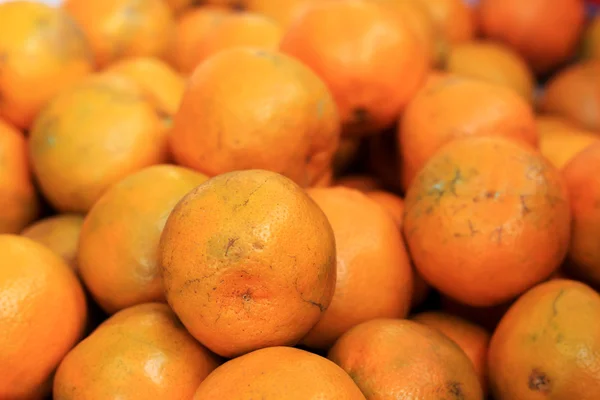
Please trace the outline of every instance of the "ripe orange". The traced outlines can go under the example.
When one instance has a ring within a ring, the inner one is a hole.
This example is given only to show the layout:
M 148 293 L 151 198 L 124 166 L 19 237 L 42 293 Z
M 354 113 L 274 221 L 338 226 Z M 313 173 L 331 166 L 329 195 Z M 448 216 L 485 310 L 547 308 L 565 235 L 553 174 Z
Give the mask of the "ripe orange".
M 584 58 L 589 59 L 600 59 L 600 15 L 596 14 L 592 19 L 587 27 L 582 40 L 582 54 Z
M 561 175 L 540 153 L 530 147 L 509 139 L 491 136 L 459 139 L 443 147 L 428 162 L 415 179 L 405 198 L 404 234 L 415 266 L 427 282 L 445 294 L 463 303 L 478 306 L 491 306 L 507 301 L 547 278 L 560 266 L 566 254 L 570 233 L 570 215 L 566 187 Z
M 246 10 L 258 13 L 277 21 L 280 26 L 286 28 L 308 7 L 312 4 L 320 1 L 318 0 L 281 0 L 277 1 L 267 0 L 238 0 L 243 2 Z
M 169 216 L 161 240 L 160 257 L 167 300 L 192 335 L 216 353 L 228 357 L 240 355 L 263 347 L 295 344 L 315 325 L 330 304 L 335 286 L 336 274 L 334 234 L 326 216 L 297 184 L 277 173 L 260 170 L 249 170 L 223 174 L 209 180 L 184 197 Z
M 63 260 L 46 247 L 27 238 L 14 235 L 0 235 L 0 253 L 3 257 L 0 272 L 0 363 L 0 399 L 32 399 L 43 398 L 50 391 L 52 374 L 62 359 L 81 336 L 86 321 L 86 309 L 84 293 L 75 275 Z
M 57 8 L 35 1 L 17 0 L 0 4 L 0 93 L 0 116 L 21 129 L 29 128 L 39 110 L 57 93 L 91 72 L 93 65 L 91 50 L 82 32 L 69 15 Z
M 178 163 L 197 170 L 209 176 L 237 170 L 260 168 L 280 173 L 290 178 L 303 187 L 312 186 L 329 172 L 331 161 L 338 146 L 340 126 L 335 104 L 331 95 L 324 84 L 310 69 L 291 57 L 277 52 L 248 48 L 236 48 L 223 51 L 207 60 L 196 69 L 189 84 L 180 109 L 176 116 L 171 138 L 172 151 Z

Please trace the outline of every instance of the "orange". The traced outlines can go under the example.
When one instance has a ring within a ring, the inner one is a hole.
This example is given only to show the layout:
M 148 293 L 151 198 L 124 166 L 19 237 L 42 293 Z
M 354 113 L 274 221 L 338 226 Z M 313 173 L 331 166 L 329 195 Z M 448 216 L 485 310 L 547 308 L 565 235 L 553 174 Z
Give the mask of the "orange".
M 75 398 L 94 399 L 110 398 L 143 399 L 190 399 L 198 386 L 210 372 L 218 366 L 218 359 L 190 336 L 172 311 L 165 304 L 147 303 L 123 310 L 111 317 L 72 350 L 61 363 L 55 377 L 53 392 L 55 400 L 66 400 Z
M 21 129 L 28 129 L 40 109 L 61 90 L 91 72 L 93 67 L 91 50 L 82 32 L 69 15 L 57 8 L 48 6 L 40 2 L 19 0 L 0 3 L 0 72 L 0 116 Z
M 412 320 L 438 330 L 457 344 L 465 353 L 472 363 L 479 379 L 482 388 L 485 394 L 487 390 L 487 355 L 490 339 L 490 335 L 485 329 L 459 317 L 441 312 L 430 311 L 421 313 L 413 316 Z
M 598 207 L 600 203 L 600 178 L 596 172 L 600 165 L 600 142 L 597 142 L 575 156 L 565 167 L 563 171 L 570 197 L 571 210 L 573 219 L 569 252 L 568 272 L 595 286 L 600 286 L 600 250 L 597 245 L 596 239 L 600 233 L 600 211 Z
M 600 60 L 591 60 L 571 65 L 553 77 L 547 84 L 544 92 L 540 101 L 540 109 L 544 112 L 564 117 L 570 120 L 583 128 L 600 132 Z
M 138 89 L 135 84 L 118 76 L 106 75 L 91 77 L 57 96 L 39 115 L 30 133 L 29 152 L 35 173 L 44 194 L 53 206 L 63 212 L 87 212 L 108 187 L 125 176 L 142 168 L 165 161 L 167 156 L 167 146 L 166 127 L 163 122 L 162 116 Z
M 585 59 L 600 59 L 600 15 L 596 14 L 591 20 L 584 33 L 582 41 L 582 54 Z
M 119 59 L 136 56 L 147 56 L 164 57 L 172 42 L 175 25 L 174 16 L 164 0 L 104 0 L 100 1 L 78 0 L 65 0 L 62 6 L 80 25 L 91 45 L 97 63 L 101 68 Z
M 358 190 L 364 192 L 376 191 L 381 189 L 381 185 L 376 178 L 369 175 L 357 174 L 359 175 L 347 175 L 337 179 L 334 183 L 335 186 L 341 186 Z
M 82 215 L 72 214 L 63 214 L 55 216 L 44 218 L 30 225 L 20 234 L 46 246 L 65 261 L 75 272 L 78 272 L 77 259 L 77 252 L 83 219 Z
M 244 7 L 249 11 L 255 12 L 266 16 L 278 22 L 284 28 L 288 26 L 309 6 L 314 3 L 317 3 L 321 0 L 280 0 L 276 1 L 270 0 L 238 0 L 236 1 L 244 3 Z
M 248 48 L 235 48 L 220 52 L 207 60 L 196 69 L 190 81 L 179 111 L 176 116 L 171 138 L 172 151 L 178 163 L 212 176 L 231 171 L 257 168 L 270 170 L 287 176 L 303 187 L 311 186 L 327 174 L 339 141 L 340 124 L 335 104 L 330 93 L 324 84 L 310 69 L 291 57 L 277 52 Z
M 106 312 L 111 313 L 141 303 L 155 301 L 164 301 L 163 285 L 158 262 L 158 249 L 161 233 L 170 213 L 183 196 L 205 181 L 206 177 L 194 171 L 171 165 L 156 165 L 142 170 L 127 177 L 113 185 L 95 204 L 87 215 L 81 232 L 78 256 L 80 274 L 86 286 L 97 302 Z
M 401 12 L 386 4 L 367 0 L 341 0 L 321 2 L 311 5 L 291 24 L 283 38 L 281 46 L 282 51 L 296 57 L 314 70 L 329 87 L 339 108 L 346 135 L 357 136 L 376 133 L 390 126 L 397 120 L 405 106 L 423 82 L 427 73 L 429 57 L 417 36 L 406 22 Z
M 516 52 L 505 44 L 490 41 L 478 40 L 458 44 L 451 49 L 445 67 L 447 71 L 459 75 L 469 77 L 504 86 L 514 90 L 528 102 L 532 102 L 535 84 L 534 77 L 525 60 Z
M 533 146 L 538 146 L 538 137 L 533 112 L 530 105 L 512 90 L 498 85 L 467 78 L 451 77 L 443 78 L 420 91 L 408 105 L 398 129 L 398 141 L 403 187 L 407 190 L 417 173 L 434 154 L 445 144 L 462 137 L 485 136 L 501 136 L 523 141 Z
M 428 283 L 443 293 L 465 304 L 477 306 L 491 306 L 507 301 L 549 277 L 562 263 L 568 247 L 571 221 L 566 188 L 560 173 L 536 150 L 509 139 L 489 136 L 456 140 L 440 149 L 428 162 L 415 179 L 405 198 L 404 234 L 416 268 Z
M 327 349 L 344 333 L 354 326 L 366 321 L 377 318 L 402 318 L 407 316 L 411 305 L 413 279 L 411 266 L 400 231 L 393 217 L 377 203 L 359 191 L 342 187 L 321 189 L 313 189 L 308 192 L 327 217 L 333 229 L 336 244 L 337 270 L 336 288 L 332 302 L 319 321 L 302 341 L 306 345 L 313 348 Z
M 214 399 L 271 399 L 302 400 L 309 399 L 332 400 L 364 400 L 365 398 L 357 387 L 343 370 L 330 361 L 317 355 L 302 350 L 286 347 L 273 347 L 255 351 L 230 361 L 217 368 L 199 387 L 193 399 L 197 400 Z
M 83 332 L 86 318 L 86 307 L 84 293 L 75 275 L 61 258 L 44 246 L 30 239 L 14 235 L 0 235 L 0 253 L 2 257 L 2 265 L 0 271 L 0 356 L 0 399 L 32 399 L 43 398 L 50 390 L 52 374 L 62 359 L 76 343 Z
M 281 345 L 294 345 L 316 324 L 331 302 L 336 280 L 336 255 L 334 234 L 326 216 L 301 188 L 289 179 L 276 173 L 260 170 L 249 170 L 223 174 L 211 179 L 192 191 L 181 200 L 169 217 L 162 235 L 159 255 L 163 273 L 166 299 L 193 336 L 217 354 L 227 357 L 237 356 L 260 348 Z
M 503 316 L 513 302 L 513 300 L 495 306 L 483 307 L 470 306 L 465 304 L 460 303 L 452 299 L 447 296 L 441 295 L 441 309 L 442 311 L 459 317 L 470 322 L 483 327 L 489 332 L 493 332 Z M 556 274 L 558 270 L 553 273 Z
M 478 7 L 480 27 L 484 35 L 491 39 L 505 43 L 513 48 L 523 56 L 537 73 L 545 73 L 564 62 L 574 53 L 584 22 L 584 0 L 553 0 L 550 5 L 547 0 L 529 0 L 525 2 L 518 0 L 481 0 Z M 558 25 L 562 29 L 555 29 Z
M 566 280 L 554 280 L 535 287 L 520 298 L 510 309 L 500 323 L 491 340 L 488 360 L 491 390 L 494 398 L 499 400 L 568 399 L 589 400 L 596 399 L 600 390 L 600 363 L 596 355 L 600 350 L 600 295 L 582 283 Z
M 356 326 L 341 337 L 330 351 L 328 358 L 343 368 L 353 379 L 368 400 L 386 400 L 407 399 L 434 400 L 443 399 L 480 400 L 484 397 L 472 364 L 462 350 L 453 342 L 438 331 L 418 323 L 406 320 L 376 319 Z
M 13 127 L 0 119 L 0 233 L 18 233 L 38 216 L 39 208 L 38 198 L 32 181 L 27 153 L 27 144 L 23 134 Z

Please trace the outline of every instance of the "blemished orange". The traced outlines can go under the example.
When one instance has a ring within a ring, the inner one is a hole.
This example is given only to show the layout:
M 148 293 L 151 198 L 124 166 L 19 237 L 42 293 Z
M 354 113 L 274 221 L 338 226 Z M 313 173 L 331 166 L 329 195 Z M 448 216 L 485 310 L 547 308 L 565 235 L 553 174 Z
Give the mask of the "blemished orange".
M 407 103 L 423 82 L 429 69 L 429 55 L 417 36 L 406 22 L 400 11 L 385 3 L 366 0 L 338 0 L 313 4 L 294 20 L 284 35 L 281 45 L 282 51 L 299 59 L 315 71 L 329 87 L 339 108 L 346 136 L 358 136 L 375 134 L 392 125 L 397 120 Z
M 520 53 L 537 73 L 545 73 L 565 62 L 574 53 L 583 27 L 585 13 L 583 0 L 553 0 L 550 5 L 547 0 L 529 0 L 525 2 L 518 0 L 481 0 L 478 7 L 479 24 L 483 34 L 490 39 L 505 43 Z M 558 25 L 562 29 L 555 29 Z
M 33 183 L 27 155 L 27 143 L 24 135 L 14 127 L 0 119 L 0 167 L 0 233 L 18 233 L 36 218 L 39 212 L 39 201 Z
M 163 0 L 105 0 L 99 1 L 77 0 L 65 0 L 61 7 L 69 13 L 77 22 L 85 34 L 93 51 L 94 57 L 98 66 L 103 67 L 117 60 L 137 56 L 165 57 L 173 40 L 175 21 L 172 12 Z
M 44 246 L 28 238 L 8 234 L 0 236 L 0 254 L 2 254 L 2 268 L 0 268 L 0 307 L 2 311 L 0 315 L 0 376 L 0 399 L 32 399 L 43 398 L 50 392 L 52 375 L 55 369 L 66 354 L 76 343 L 82 335 L 86 319 L 86 304 L 83 290 L 75 275 L 62 259 Z
M 462 137 L 501 136 L 515 139 L 537 147 L 539 139 L 535 123 L 535 119 L 531 105 L 509 88 L 469 78 L 452 76 L 443 78 L 423 89 L 410 102 L 398 127 L 398 147 L 403 188 L 407 190 L 418 172 L 433 155 L 445 144 Z
M 587 27 L 583 35 L 582 42 L 582 48 L 581 50 L 583 58 L 588 59 L 593 59 L 600 60 L 600 15 L 597 14 L 592 18 Z
M 171 117 L 176 113 L 178 109 L 185 90 L 185 81 L 183 77 L 162 60 L 150 57 L 133 57 L 127 59 L 115 62 L 106 68 L 104 72 L 118 74 L 136 83 L 145 96 L 154 104 L 158 112 L 162 113 L 166 116 Z
M 490 338 L 490 334 L 483 328 L 459 317 L 442 312 L 432 311 L 419 313 L 413 316 L 412 320 L 438 330 L 457 344 L 465 353 L 472 363 L 479 379 L 484 395 L 487 391 L 487 356 Z
M 564 69 L 558 73 L 547 83 L 539 105 L 540 110 L 546 113 L 561 116 L 568 119 L 582 128 L 600 132 L 600 60 L 590 60 L 574 64 Z
M 563 173 L 567 186 L 570 198 L 571 209 L 573 222 L 572 221 L 571 241 L 569 249 L 569 262 L 567 268 L 568 272 L 578 278 L 596 287 L 600 287 L 600 250 L 597 245 L 596 239 L 600 233 L 600 210 L 598 206 L 600 202 L 600 178 L 596 172 L 600 165 L 600 142 L 597 142 L 575 156 L 563 169 Z
M 167 300 L 192 335 L 214 352 L 226 357 L 233 357 L 261 348 L 280 345 L 294 345 L 316 324 L 330 304 L 335 287 L 336 275 L 336 254 L 334 234 L 326 216 L 304 190 L 288 178 L 273 172 L 261 170 L 247 170 L 223 174 L 209 180 L 186 195 L 175 208 L 168 219 L 160 243 L 160 257 Z
M 249 399 L 258 398 L 265 399 L 274 398 L 290 400 L 318 399 L 323 400 L 364 400 L 365 398 L 349 376 L 339 367 L 325 358 L 302 350 L 288 347 L 272 347 L 255 351 L 227 362 L 218 368 L 202 382 L 195 394 L 193 400 L 222 399 Z
M 333 182 L 333 186 L 341 186 L 358 190 L 363 192 L 367 192 L 374 191 L 383 189 L 380 183 L 375 177 L 369 175 L 359 174 L 354 175 L 348 175 L 341 177 Z
M 532 102 L 535 85 L 535 80 L 532 72 L 524 59 L 516 52 L 505 44 L 484 40 L 476 40 L 458 44 L 452 47 L 445 65 L 445 69 L 450 72 L 461 76 L 465 76 L 504 86 L 514 90 L 528 102 Z
M 326 215 L 333 229 L 336 245 L 337 270 L 336 289 L 330 305 L 319 321 L 301 342 L 311 348 L 328 349 L 343 334 L 351 328 L 363 322 L 377 318 L 403 318 L 407 316 L 411 306 L 413 282 L 411 265 L 400 230 L 394 218 L 376 202 L 359 191 L 342 187 L 309 190 L 308 193 Z
M 107 312 L 111 314 L 128 307 L 147 302 L 164 301 L 164 292 L 158 259 L 158 250 L 160 237 L 169 214 L 184 195 L 208 179 L 205 176 L 192 170 L 172 165 L 155 165 L 130 175 L 111 186 L 108 190 L 94 205 L 86 216 L 80 238 L 78 256 L 79 270 L 82 280 L 98 304 Z
M 158 303 L 146 303 L 122 310 L 104 322 L 65 357 L 56 373 L 53 390 L 54 400 L 121 398 L 133 400 L 161 399 L 168 400 L 190 399 L 198 386 L 219 364 L 219 359 L 194 339 L 185 329 L 167 305 Z
M 29 137 L 29 153 L 36 177 L 45 196 L 54 207 L 63 212 L 86 213 L 109 186 L 129 174 L 148 166 L 166 161 L 168 151 L 166 127 L 162 116 L 134 83 L 120 76 L 103 75 L 90 77 L 55 97 L 42 111 L 36 120 Z
M 463 351 L 451 340 L 437 330 L 409 320 L 375 319 L 352 328 L 338 340 L 327 357 L 340 366 L 349 374 L 368 400 L 388 400 L 405 399 L 436 400 L 441 399 L 482 400 L 483 394 L 474 367 Z
M 266 169 L 285 175 L 303 187 L 311 186 L 326 174 L 339 144 L 340 124 L 335 102 L 324 83 L 310 69 L 294 58 L 275 51 L 240 47 L 222 51 L 205 61 L 194 71 L 185 94 L 179 111 L 176 115 L 170 141 L 175 160 L 180 164 L 197 170 L 209 176 L 243 169 Z
M 79 242 L 79 238 L 83 221 L 83 216 L 76 214 L 63 214 L 45 218 L 35 222 L 22 231 L 21 235 L 46 246 L 65 261 L 76 273 L 78 273 L 77 258 L 77 251 Z
M 491 391 L 495 399 L 504 400 L 570 399 L 587 400 L 597 399 L 600 388 L 600 363 L 596 355 L 600 350 L 600 297 L 596 291 L 579 282 L 559 279 L 543 283 L 527 292 L 514 304 L 503 318 L 491 339 L 488 361 Z
M 548 278 L 560 265 L 565 257 L 569 243 L 571 222 L 567 189 L 561 174 L 536 149 L 506 138 L 491 136 L 459 139 L 441 148 L 427 163 L 414 180 L 405 198 L 404 234 L 411 255 L 417 269 L 426 281 L 441 292 L 465 304 L 477 306 L 491 306 L 510 300 L 536 284 Z
M 40 2 L 20 0 L 0 3 L 0 71 L 0 116 L 21 129 L 28 129 L 40 109 L 57 93 L 91 72 L 93 68 L 93 59 L 90 47 L 81 30 L 65 12 L 57 8 L 46 5 Z

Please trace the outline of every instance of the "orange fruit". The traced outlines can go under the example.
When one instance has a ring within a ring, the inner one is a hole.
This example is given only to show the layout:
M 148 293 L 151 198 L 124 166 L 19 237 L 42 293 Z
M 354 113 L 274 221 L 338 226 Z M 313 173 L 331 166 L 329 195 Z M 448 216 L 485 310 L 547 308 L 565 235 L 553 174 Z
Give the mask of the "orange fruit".
M 600 142 L 597 142 L 575 156 L 563 169 L 563 175 L 565 179 L 570 197 L 571 210 L 573 219 L 569 252 L 569 258 L 568 271 L 576 277 L 596 286 L 600 286 L 600 250 L 597 246 L 596 238 L 600 231 L 600 211 L 598 207 L 600 200 L 600 179 L 596 172 L 600 165 Z
M 32 181 L 27 153 L 27 144 L 23 134 L 12 126 L 0 119 L 0 233 L 18 233 L 38 216 L 39 208 L 38 198 Z
M 540 109 L 544 112 L 564 117 L 570 120 L 583 128 L 595 131 L 600 131 L 600 60 L 592 60 L 572 65 L 566 68 L 553 77 L 547 84 L 544 92 L 540 101 Z
M 398 129 L 398 141 L 403 187 L 407 190 L 416 175 L 429 159 L 444 145 L 458 138 L 478 136 L 502 136 L 522 141 L 534 146 L 538 146 L 538 137 L 533 112 L 530 105 L 512 90 L 498 85 L 467 78 L 444 78 L 419 92 L 408 105 Z
M 478 7 L 480 27 L 484 35 L 493 40 L 505 43 L 513 48 L 522 55 L 536 72 L 545 73 L 564 62 L 574 53 L 584 22 L 584 0 L 553 0 L 550 5 L 547 0 L 530 0 L 526 2 L 519 0 L 481 0 Z M 558 25 L 562 29 L 554 29 Z
M 202 45 L 209 31 L 221 22 L 224 17 L 228 15 L 229 10 L 219 7 L 202 5 L 191 9 L 183 14 L 177 19 L 173 42 L 169 54 L 169 60 L 180 72 L 186 75 L 190 75 L 199 63 L 202 55 Z
M 452 340 L 464 351 L 472 363 L 479 379 L 483 391 L 487 393 L 487 355 L 490 339 L 490 335 L 485 329 L 459 317 L 441 312 L 431 311 L 413 315 L 412 320 L 438 330 Z
M 377 133 L 395 123 L 407 103 L 422 83 L 428 71 L 428 53 L 406 21 L 401 12 L 383 3 L 366 0 L 340 0 L 323 2 L 309 6 L 290 26 L 284 36 L 281 45 L 282 51 L 296 57 L 314 70 L 329 87 L 339 108 L 346 135 L 354 136 Z
M 77 259 L 77 252 L 83 219 L 82 215 L 72 214 L 63 214 L 55 216 L 44 218 L 32 224 L 22 231 L 21 235 L 46 246 L 65 261 L 75 272 L 78 272 Z
M 273 347 L 255 351 L 232 360 L 217 368 L 199 387 L 193 399 L 197 400 L 212 399 L 251 399 L 284 398 L 288 400 L 321 399 L 326 400 L 360 400 L 365 398 L 357 387 L 343 370 L 330 361 L 317 355 L 298 349 L 286 347 Z
M 55 400 L 63 400 L 75 398 L 96 399 L 104 398 L 151 399 L 190 399 L 197 387 L 218 365 L 218 359 L 192 337 L 188 333 L 167 305 L 155 303 L 146 303 L 122 310 L 107 320 L 89 336 L 76 346 L 63 360 L 55 376 L 53 392 Z
M 472 306 L 460 303 L 452 299 L 447 296 L 441 295 L 441 310 L 449 314 L 455 315 L 463 319 L 483 327 L 490 332 L 494 331 L 501 319 L 513 302 L 513 300 L 495 306 L 483 307 Z M 553 273 L 556 274 L 558 270 Z
M 64 212 L 87 212 L 108 187 L 125 176 L 142 168 L 165 161 L 167 156 L 167 145 L 166 128 L 161 117 L 150 102 L 146 100 L 135 84 L 121 77 L 104 75 L 91 77 L 57 96 L 49 104 L 39 115 L 30 133 L 29 152 L 34 170 L 42 191 L 53 206 Z
M 321 189 L 313 189 L 308 192 L 327 217 L 333 229 L 336 245 L 337 269 L 336 289 L 330 305 L 319 321 L 302 341 L 306 345 L 313 348 L 328 349 L 344 333 L 354 326 L 366 321 L 377 318 L 402 318 L 407 316 L 410 309 L 413 284 L 411 266 L 400 231 L 391 214 L 387 213 L 381 206 L 361 192 L 343 187 Z
M 368 400 L 416 399 L 425 400 L 450 399 L 481 400 L 483 395 L 474 367 L 465 354 L 455 343 L 438 331 L 418 323 L 406 320 L 376 319 L 356 326 L 344 334 L 330 351 L 328 358 L 343 368 L 353 379 Z
M 63 260 L 46 247 L 27 238 L 14 235 L 0 235 L 0 254 L 2 254 L 2 267 L 0 273 L 0 339 L 0 399 L 32 399 L 43 398 L 50 390 L 52 374 L 62 359 L 76 343 L 83 332 L 86 318 L 86 307 L 84 293 L 75 275 Z
M 160 254 L 166 297 L 169 303 L 193 336 L 217 354 L 228 357 L 240 355 L 263 347 L 295 344 L 315 325 L 331 302 L 336 280 L 336 258 L 334 234 L 326 216 L 301 188 L 289 179 L 276 173 L 260 170 L 249 170 L 223 174 L 209 180 L 184 197 L 169 216 L 161 240 Z
M 79 24 L 84 32 L 92 48 L 97 63 L 101 68 L 119 59 L 137 56 L 145 56 L 164 57 L 172 42 L 175 24 L 172 12 L 163 0 L 108 0 L 98 1 L 78 0 L 65 0 L 61 5 Z
M 349 188 L 358 190 L 364 192 L 368 192 L 372 191 L 381 190 L 381 186 L 377 179 L 369 175 L 357 174 L 359 175 L 347 175 L 337 179 L 334 183 L 335 186 L 341 186 Z
M 415 266 L 426 281 L 441 292 L 463 303 L 478 306 L 491 306 L 507 301 L 547 278 L 560 266 L 566 254 L 570 233 L 570 215 L 566 187 L 561 175 L 540 153 L 530 147 L 509 139 L 489 136 L 456 140 L 440 149 L 428 162 L 415 179 L 405 198 L 404 234 Z
M 145 96 L 154 104 L 158 111 L 166 116 L 172 117 L 178 110 L 185 88 L 185 82 L 183 78 L 166 63 L 156 58 L 146 57 L 133 57 L 113 63 L 103 71 L 118 74 L 136 83 Z
M 206 177 L 194 171 L 171 165 L 155 165 L 130 175 L 113 185 L 94 205 L 87 215 L 81 233 L 78 256 L 80 274 L 86 286 L 97 302 L 105 311 L 112 314 L 119 310 L 138 304 L 155 301 L 164 301 L 163 285 L 158 262 L 158 250 L 161 233 L 168 216 L 183 196 L 205 181 Z
M 583 35 L 582 42 L 582 54 L 585 59 L 600 59 L 600 15 L 596 14 L 591 20 L 588 25 Z
M 172 150 L 178 163 L 212 176 L 231 171 L 256 168 L 271 170 L 285 175 L 304 187 L 311 186 L 327 173 L 339 142 L 339 121 L 335 104 L 331 95 L 324 84 L 310 69 L 291 57 L 277 52 L 248 48 L 236 48 L 225 50 L 205 61 L 194 72 L 176 117 L 171 137 Z
M 582 283 L 566 280 L 554 280 L 539 285 L 522 296 L 510 309 L 500 323 L 491 340 L 488 361 L 491 391 L 495 399 L 502 400 L 514 399 L 531 400 L 544 398 L 594 400 L 600 391 L 600 366 L 596 355 L 600 350 L 600 295 Z
M 528 102 L 533 101 L 534 88 L 535 84 L 534 77 L 525 60 L 516 52 L 505 44 L 490 41 L 478 40 L 458 44 L 451 49 L 445 66 L 446 70 L 457 75 L 469 77 L 504 86 L 514 90 Z
M 277 1 L 267 0 L 238 0 L 238 2 L 244 3 L 244 8 L 249 11 L 255 12 L 266 16 L 278 22 L 284 28 L 288 26 L 309 6 L 314 3 L 318 3 L 320 0 L 281 0 Z
M 69 15 L 59 9 L 39 2 L 20 0 L 0 3 L 0 75 L 0 116 L 21 129 L 28 129 L 40 109 L 61 90 L 91 72 L 93 67 L 91 50 L 82 32 Z

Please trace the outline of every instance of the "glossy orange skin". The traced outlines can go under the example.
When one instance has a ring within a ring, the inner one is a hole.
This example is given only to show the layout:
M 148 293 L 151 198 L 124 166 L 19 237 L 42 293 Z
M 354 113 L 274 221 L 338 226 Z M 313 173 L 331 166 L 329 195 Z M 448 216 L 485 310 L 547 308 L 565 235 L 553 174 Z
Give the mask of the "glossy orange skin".
M 325 85 L 310 69 L 291 57 L 278 52 L 248 48 L 236 48 L 223 51 L 207 60 L 196 69 L 190 81 L 180 109 L 175 118 L 170 142 L 176 161 L 181 165 L 195 169 L 209 176 L 213 176 L 227 172 L 252 168 L 265 169 L 280 173 L 290 178 L 303 187 L 310 187 L 327 173 L 339 142 L 340 124 L 334 100 Z
M 582 54 L 585 59 L 593 59 L 600 60 L 600 15 L 595 15 L 589 23 L 583 36 L 582 41 Z
M 194 400 L 217 399 L 239 400 L 248 399 L 271 399 L 301 400 L 308 399 L 333 400 L 364 400 L 365 398 L 357 387 L 343 370 L 330 361 L 317 355 L 298 349 L 286 347 L 273 347 L 255 351 L 230 361 L 217 368 L 199 387 L 193 398 Z
M 49 391 L 49 383 L 52 374 L 62 359 L 81 337 L 86 319 L 86 304 L 83 290 L 75 275 L 62 259 L 46 247 L 27 238 L 14 235 L 0 235 L 0 254 L 2 254 L 2 268 L 0 268 L 0 306 L 2 310 L 0 314 L 0 373 L 0 399 L 42 399 Z
M 472 364 L 464 353 L 458 346 L 439 331 L 409 320 L 377 319 L 356 326 L 341 337 L 330 351 L 327 357 L 343 368 L 353 379 L 368 400 L 407 400 L 411 399 L 428 400 L 448 399 L 481 400 L 484 396 Z
M 39 110 L 55 95 L 61 90 L 77 81 L 91 72 L 93 65 L 91 50 L 82 32 L 69 15 L 59 9 L 34 1 L 19 1 L 4 2 L 0 7 L 0 61 L 0 116 L 21 129 L 29 128 Z
M 550 3 L 546 0 L 529 0 L 525 2 L 518 0 L 481 0 L 478 7 L 480 28 L 485 36 L 507 44 L 519 52 L 528 62 L 537 73 L 545 73 L 564 62 L 573 54 L 583 27 L 585 13 L 583 0 L 554 0 Z M 558 25 L 562 29 L 555 29 Z
M 450 77 L 440 79 L 432 83 L 418 93 L 409 104 L 398 127 L 398 147 L 403 188 L 407 190 L 418 172 L 435 153 L 444 145 L 458 138 L 478 136 L 502 136 L 525 142 L 537 148 L 539 139 L 531 106 L 517 94 L 510 89 L 482 81 L 450 75 Z
M 491 340 L 488 360 L 491 390 L 495 399 L 502 400 L 572 399 L 589 400 L 596 399 L 600 390 L 600 364 L 597 356 L 600 345 L 600 297 L 597 292 L 580 282 L 565 280 L 553 280 L 535 287 L 524 295 L 514 304 L 501 321 Z
M 89 336 L 76 346 L 63 360 L 55 376 L 53 392 L 55 400 L 67 400 L 75 398 L 84 398 L 90 400 L 112 398 L 141 399 L 190 399 L 198 385 L 218 366 L 219 360 L 188 333 L 167 305 L 155 303 L 146 303 L 123 310 L 108 319 Z
M 209 180 L 184 197 L 169 216 L 161 239 L 160 256 L 167 300 L 192 335 L 216 353 L 226 357 L 237 356 L 263 347 L 296 344 L 318 321 L 331 302 L 336 280 L 336 255 L 334 234 L 326 216 L 301 188 L 284 176 L 263 170 L 249 170 L 223 174 Z
M 570 120 L 583 128 L 595 131 L 600 131 L 600 60 L 591 60 L 572 65 L 561 71 L 548 82 L 540 102 L 540 109 L 544 112 L 564 117 Z
M 46 246 L 65 261 L 75 272 L 78 272 L 77 260 L 76 260 L 80 234 L 83 223 L 83 216 L 75 214 L 63 214 L 55 216 L 44 218 L 30 225 L 20 234 Z
M 484 394 L 487 394 L 487 356 L 490 338 L 490 334 L 486 330 L 481 327 L 459 317 L 447 313 L 432 311 L 415 314 L 411 319 L 432 328 L 437 329 L 457 344 L 465 353 L 472 363 L 479 379 Z
M 18 233 L 38 216 L 39 208 L 38 199 L 32 181 L 27 153 L 27 144 L 23 134 L 13 127 L 0 119 L 0 233 Z
M 411 305 L 413 281 L 411 264 L 399 229 L 391 214 L 374 201 L 359 191 L 342 187 L 321 189 L 313 189 L 308 192 L 311 197 L 324 212 L 333 228 L 336 244 L 337 270 L 336 288 L 332 302 L 319 321 L 301 342 L 312 348 L 329 349 L 338 338 L 352 327 L 369 320 L 377 318 L 402 318 L 407 316 Z
M 561 174 L 536 150 L 509 139 L 490 136 L 457 140 L 445 146 L 433 156 L 415 179 L 405 198 L 404 234 L 415 266 L 427 282 L 445 294 L 465 304 L 477 306 L 491 306 L 507 301 L 547 278 L 559 267 L 565 257 L 569 242 L 571 222 L 567 190 Z
M 429 68 L 429 56 L 425 47 L 421 45 L 418 37 L 406 23 L 402 13 L 390 6 L 383 3 L 364 0 L 341 0 L 321 2 L 310 6 L 291 24 L 283 38 L 281 45 L 282 51 L 299 59 L 314 70 L 329 87 L 339 108 L 346 136 L 358 136 L 377 133 L 393 124 L 424 80 Z
M 104 75 L 91 77 L 54 98 L 38 117 L 30 133 L 29 152 L 34 171 L 43 193 L 52 205 L 62 212 L 87 212 L 110 185 L 128 175 L 147 166 L 164 162 L 167 157 L 167 146 L 166 127 L 161 115 L 145 97 L 135 84 L 121 77 Z
M 98 304 L 107 312 L 111 314 L 119 310 L 138 304 L 155 301 L 165 301 L 164 292 L 158 259 L 158 250 L 160 238 L 168 216 L 182 197 L 205 181 L 206 177 L 192 170 L 172 165 L 156 165 L 144 169 L 131 175 L 116 183 L 97 201 L 87 215 L 81 233 L 78 256 L 80 274 L 88 289 Z
M 596 172 L 600 164 L 600 143 L 596 143 L 587 148 L 572 159 L 562 171 L 568 188 L 573 219 L 569 252 L 569 258 L 568 271 L 578 278 L 595 286 L 600 286 L 600 252 L 597 245 L 597 239 L 600 232 L 600 211 L 598 207 L 600 196 L 600 178 Z
M 129 57 L 141 56 L 164 57 L 172 43 L 175 25 L 174 16 L 164 0 L 105 0 L 99 1 L 77 0 L 65 0 L 61 5 L 77 22 L 81 27 L 91 46 L 98 66 L 103 67 L 117 60 Z

